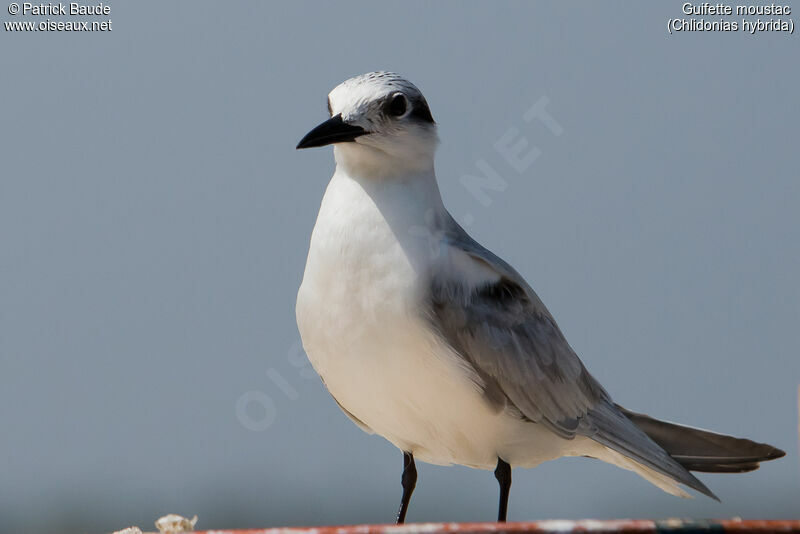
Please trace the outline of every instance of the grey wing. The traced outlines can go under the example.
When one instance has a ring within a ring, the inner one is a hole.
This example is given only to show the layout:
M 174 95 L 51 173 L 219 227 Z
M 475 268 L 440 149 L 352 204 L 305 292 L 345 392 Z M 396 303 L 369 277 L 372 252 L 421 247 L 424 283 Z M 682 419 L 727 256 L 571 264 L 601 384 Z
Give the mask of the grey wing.
M 579 435 L 586 436 L 684 484 L 712 497 L 713 493 L 639 429 L 615 406 L 607 392 L 589 373 L 568 343 L 551 315 L 536 294 L 513 268 L 477 243 L 454 222 L 447 235 L 448 245 L 468 255 L 471 260 L 489 268 L 495 275 L 481 284 L 471 284 L 453 271 L 431 273 L 429 317 L 434 327 L 451 347 L 468 362 L 482 380 L 487 399 L 492 403 L 502 398 L 528 420 L 544 425 L 566 439 Z
M 437 329 L 456 352 L 466 359 L 490 388 L 500 388 L 507 399 L 524 417 L 534 422 L 544 424 L 564 438 L 570 438 L 574 436 L 591 408 L 610 400 L 608 394 L 588 372 L 567 342 L 554 320 L 535 293 L 515 271 L 475 243 L 461 240 L 450 243 L 465 252 L 475 261 L 483 263 L 497 273 L 497 278 L 482 285 L 469 286 L 455 273 L 437 273 L 432 276 L 430 298 L 431 317 Z M 497 400 L 498 394 L 491 394 Z

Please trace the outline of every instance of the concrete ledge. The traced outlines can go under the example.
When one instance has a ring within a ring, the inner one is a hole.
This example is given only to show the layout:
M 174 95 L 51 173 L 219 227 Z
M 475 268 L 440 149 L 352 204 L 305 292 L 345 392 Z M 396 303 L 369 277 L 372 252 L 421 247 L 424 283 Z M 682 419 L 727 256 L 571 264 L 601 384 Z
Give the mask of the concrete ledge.
M 370 534 L 451 533 L 471 534 L 494 533 L 525 533 L 529 532 L 548 533 L 580 532 L 637 534 L 674 532 L 691 533 L 716 532 L 785 533 L 800 533 L 800 520 L 746 520 L 738 519 L 716 520 L 696 520 L 669 519 L 663 520 L 554 520 L 510 523 L 411 523 L 404 525 L 365 525 L 279 528 L 236 530 L 213 530 L 196 532 L 195 534 Z

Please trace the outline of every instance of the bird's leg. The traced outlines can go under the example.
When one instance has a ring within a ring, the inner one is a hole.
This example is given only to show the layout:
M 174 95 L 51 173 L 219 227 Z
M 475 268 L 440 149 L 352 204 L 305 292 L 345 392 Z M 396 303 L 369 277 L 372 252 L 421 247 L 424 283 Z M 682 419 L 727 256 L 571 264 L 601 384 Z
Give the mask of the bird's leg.
M 498 517 L 498 522 L 505 522 L 507 517 L 507 511 L 509 494 L 511 483 L 511 466 L 499 457 L 494 474 L 500 486 L 500 491 Z
M 396 521 L 397 524 L 404 524 L 410 499 L 416 484 L 417 477 L 417 473 L 413 455 L 408 452 L 403 452 L 403 459 L 404 467 L 401 481 L 403 490 L 401 502 Z

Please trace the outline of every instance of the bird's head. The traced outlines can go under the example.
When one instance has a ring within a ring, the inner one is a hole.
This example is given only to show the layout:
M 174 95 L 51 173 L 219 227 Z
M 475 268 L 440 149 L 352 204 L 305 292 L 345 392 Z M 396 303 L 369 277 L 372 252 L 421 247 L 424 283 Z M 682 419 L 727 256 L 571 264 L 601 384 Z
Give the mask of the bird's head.
M 328 108 L 331 118 L 309 132 L 297 145 L 298 149 L 334 144 L 336 161 L 352 171 L 373 175 L 388 174 L 392 172 L 412 172 L 432 169 L 434 152 L 438 141 L 436 126 L 424 96 L 415 85 L 396 74 L 388 72 L 373 72 L 346 80 L 331 91 L 328 96 Z

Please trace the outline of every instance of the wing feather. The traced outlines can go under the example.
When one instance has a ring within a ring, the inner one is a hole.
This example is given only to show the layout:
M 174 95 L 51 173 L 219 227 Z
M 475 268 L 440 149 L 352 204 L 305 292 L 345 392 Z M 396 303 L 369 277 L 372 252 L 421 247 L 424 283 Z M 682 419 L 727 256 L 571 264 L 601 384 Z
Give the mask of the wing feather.
M 454 351 L 467 361 L 484 384 L 487 400 L 502 398 L 529 421 L 545 425 L 564 439 L 571 439 L 576 435 L 586 436 L 620 453 L 705 494 L 714 497 L 713 493 L 621 413 L 602 386 L 593 378 L 569 344 L 550 313 L 533 290 L 511 266 L 476 242 L 454 221 L 445 238 L 452 254 L 466 255 L 471 261 L 488 268 L 495 275 L 478 282 L 453 268 L 441 269 L 431 275 L 429 313 L 430 322 Z M 452 263 L 463 266 L 464 261 Z

